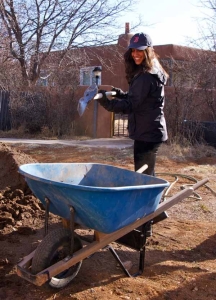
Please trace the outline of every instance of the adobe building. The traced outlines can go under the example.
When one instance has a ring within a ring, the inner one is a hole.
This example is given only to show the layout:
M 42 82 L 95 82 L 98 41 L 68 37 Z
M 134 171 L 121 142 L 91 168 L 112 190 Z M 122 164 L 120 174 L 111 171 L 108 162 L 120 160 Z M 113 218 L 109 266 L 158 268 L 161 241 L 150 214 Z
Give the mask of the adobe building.
M 120 35 L 116 44 L 106 45 L 94 47 L 85 47 L 74 50 L 74 57 L 80 55 L 82 63 L 79 68 L 79 73 L 78 86 L 75 95 L 75 101 L 78 105 L 79 98 L 83 97 L 84 93 L 89 86 L 95 82 L 95 78 L 93 71 L 95 67 L 100 67 L 102 70 L 101 76 L 98 81 L 99 89 L 111 90 L 112 86 L 118 87 L 125 91 L 128 91 L 128 84 L 125 77 L 123 55 L 127 49 L 130 39 L 135 34 L 130 32 L 129 23 L 125 23 L 125 33 Z M 88 105 L 83 115 L 80 117 L 77 111 L 74 122 L 75 134 L 81 136 L 87 136 L 95 138 L 108 138 L 115 135 L 116 125 L 119 132 L 120 125 L 124 131 L 123 135 L 127 135 L 127 116 L 116 115 L 112 113 L 108 112 L 95 101 L 91 101 Z M 166 101 L 165 114 L 166 116 L 166 109 L 173 123 L 180 113 L 185 112 L 174 112 L 175 102 L 179 93 L 178 87 L 174 87 L 174 80 L 177 76 L 172 65 L 175 59 L 181 65 L 183 62 L 192 60 L 199 57 L 203 50 L 170 44 L 166 45 L 154 45 L 155 52 L 159 55 L 160 61 L 169 74 L 169 79 L 165 88 Z M 186 78 L 184 83 L 185 93 L 182 97 L 186 101 L 190 101 L 187 99 L 192 93 L 197 94 L 196 101 L 202 101 L 201 92 L 194 86 L 191 92 L 191 82 Z M 202 109 L 196 118 L 206 121 L 211 121 L 209 115 L 205 115 L 208 110 Z M 50 60 L 56 60 L 57 51 L 50 56 Z M 167 102 L 170 103 L 167 107 Z M 84 60 L 87 62 L 83 64 Z M 182 99 L 177 100 L 181 102 Z

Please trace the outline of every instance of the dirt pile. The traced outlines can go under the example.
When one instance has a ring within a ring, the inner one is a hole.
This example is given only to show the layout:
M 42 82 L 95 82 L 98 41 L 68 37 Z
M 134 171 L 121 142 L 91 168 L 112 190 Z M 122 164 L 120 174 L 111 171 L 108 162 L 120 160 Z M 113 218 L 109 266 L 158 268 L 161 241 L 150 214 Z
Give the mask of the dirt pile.
M 18 171 L 19 166 L 23 164 L 36 162 L 36 160 L 31 157 L 4 144 L 0 142 L 0 229 L 4 229 L 5 227 L 18 225 L 22 227 L 18 230 L 23 230 L 22 225 L 24 225 L 27 220 L 38 215 L 42 208 L 39 200 L 35 198 L 30 190 L 27 185 L 24 178 Z
M 36 160 L 22 152 L 12 148 L 2 143 L 0 143 L 0 190 L 4 190 L 8 187 L 10 187 L 14 189 L 16 188 L 25 189 L 26 185 L 23 176 L 18 173 L 18 167 L 23 164 L 36 162 Z

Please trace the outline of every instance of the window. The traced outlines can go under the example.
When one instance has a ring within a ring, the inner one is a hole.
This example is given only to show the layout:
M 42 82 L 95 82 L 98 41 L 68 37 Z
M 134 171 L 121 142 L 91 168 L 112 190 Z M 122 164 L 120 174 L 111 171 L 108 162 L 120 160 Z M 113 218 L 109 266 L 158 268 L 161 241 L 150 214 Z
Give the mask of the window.
M 37 81 L 37 85 L 40 86 L 48 86 L 49 82 L 48 79 L 49 75 L 47 75 L 46 71 L 42 70 L 40 73 L 40 76 Z
M 96 82 L 95 75 L 94 77 L 93 71 L 95 67 L 96 66 L 90 66 L 92 67 L 88 67 L 82 68 L 80 70 L 80 85 L 85 85 L 89 86 Z M 101 85 L 101 78 L 100 76 L 98 84 Z
M 37 81 L 37 85 L 40 86 L 48 86 L 48 79 L 46 78 L 42 78 L 40 77 Z

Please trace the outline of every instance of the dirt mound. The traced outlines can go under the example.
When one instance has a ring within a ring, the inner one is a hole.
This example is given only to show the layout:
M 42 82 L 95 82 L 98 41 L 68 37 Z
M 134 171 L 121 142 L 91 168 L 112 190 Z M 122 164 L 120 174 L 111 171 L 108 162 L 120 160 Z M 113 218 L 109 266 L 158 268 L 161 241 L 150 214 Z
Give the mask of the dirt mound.
M 24 189 L 26 185 L 23 176 L 18 173 L 18 167 L 23 164 L 36 162 L 36 160 L 22 152 L 12 148 L 2 143 L 0 143 L 0 190 L 5 190 L 7 187 Z
M 4 227 L 9 226 L 13 226 L 17 224 L 18 221 L 20 226 L 25 225 L 25 220 L 28 220 L 29 218 L 37 216 L 39 211 L 43 209 L 38 199 L 36 199 L 28 187 L 23 176 L 19 174 L 18 169 L 21 164 L 31 163 L 38 162 L 31 157 L 25 154 L 2 143 L 0 143 L 0 229 L 4 229 Z

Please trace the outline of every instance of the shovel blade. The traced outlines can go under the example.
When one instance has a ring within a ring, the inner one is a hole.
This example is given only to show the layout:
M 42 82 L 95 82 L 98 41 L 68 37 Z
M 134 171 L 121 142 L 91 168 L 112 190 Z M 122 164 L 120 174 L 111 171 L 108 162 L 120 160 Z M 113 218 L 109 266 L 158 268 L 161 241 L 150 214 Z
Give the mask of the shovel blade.
M 80 98 L 78 103 L 77 110 L 79 114 L 79 116 L 82 116 L 85 110 L 88 103 L 87 104 L 84 97 L 83 97 L 81 98 Z
M 96 84 L 92 84 L 92 85 L 88 87 L 86 91 L 85 90 L 84 95 L 83 97 L 79 99 L 77 110 L 80 116 L 82 116 L 86 108 L 90 101 L 94 98 L 98 91 L 98 88 Z

